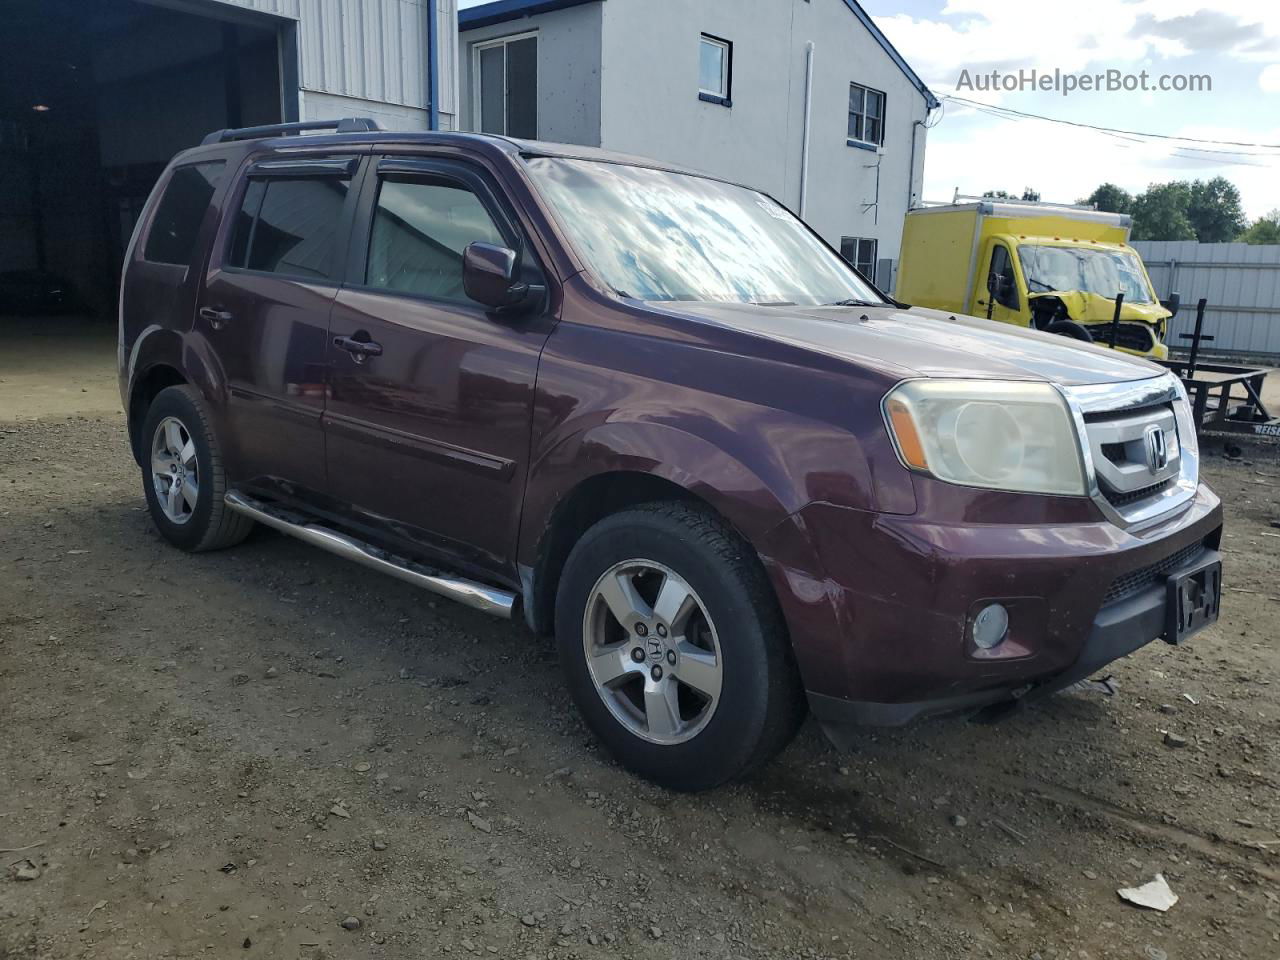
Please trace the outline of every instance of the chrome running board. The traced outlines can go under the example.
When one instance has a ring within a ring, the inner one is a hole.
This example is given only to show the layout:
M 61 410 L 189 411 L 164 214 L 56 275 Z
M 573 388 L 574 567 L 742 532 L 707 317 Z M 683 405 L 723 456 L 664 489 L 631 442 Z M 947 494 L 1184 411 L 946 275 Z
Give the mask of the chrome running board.
M 334 554 L 489 614 L 508 619 L 513 617 L 516 598 L 514 593 L 439 572 L 385 552 L 373 546 L 314 523 L 292 519 L 296 514 L 260 501 L 236 491 L 228 491 L 223 499 L 229 508 L 258 522 Z

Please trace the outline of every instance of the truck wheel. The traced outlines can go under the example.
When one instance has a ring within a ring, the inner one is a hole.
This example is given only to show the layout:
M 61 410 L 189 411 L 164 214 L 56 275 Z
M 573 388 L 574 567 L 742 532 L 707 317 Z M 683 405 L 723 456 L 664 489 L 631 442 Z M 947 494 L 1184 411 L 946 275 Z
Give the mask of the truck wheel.
M 683 503 L 652 503 L 610 516 L 588 530 L 571 552 L 561 576 L 556 603 L 556 634 L 562 666 L 571 692 L 588 725 L 623 766 L 663 786 L 686 792 L 707 789 L 754 770 L 783 748 L 793 736 L 804 714 L 804 697 L 789 651 L 785 626 L 769 584 L 751 548 L 709 513 Z
M 242 541 L 253 527 L 253 521 L 228 509 L 224 502 L 226 481 L 220 449 L 203 400 L 193 387 L 183 385 L 166 388 L 157 395 L 147 412 L 142 429 L 144 490 L 152 520 L 161 534 L 172 544 L 187 551 L 199 552 L 232 546 Z
M 1093 338 L 1088 329 L 1076 322 L 1068 320 L 1060 320 L 1051 322 L 1045 332 L 1065 336 L 1089 343 L 1093 342 Z

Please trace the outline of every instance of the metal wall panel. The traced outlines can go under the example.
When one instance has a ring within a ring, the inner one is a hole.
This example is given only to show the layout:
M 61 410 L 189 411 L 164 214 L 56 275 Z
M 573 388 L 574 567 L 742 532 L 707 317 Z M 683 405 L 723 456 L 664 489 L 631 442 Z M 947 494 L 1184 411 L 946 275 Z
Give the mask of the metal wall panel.
M 422 111 L 429 107 L 428 3 L 437 5 L 439 109 L 449 122 L 457 110 L 457 0 L 213 0 L 220 3 L 298 21 L 299 84 L 305 98 L 307 91 Z
M 1193 330 L 1196 303 L 1201 296 L 1207 298 L 1204 333 L 1216 338 L 1203 346 L 1206 350 L 1244 355 L 1280 357 L 1280 245 L 1253 245 L 1238 243 L 1208 244 L 1191 241 L 1136 241 L 1132 244 L 1142 256 L 1159 297 L 1165 298 L 1174 290 L 1181 294 L 1183 308 L 1172 323 L 1168 342 L 1173 347 L 1185 347 L 1188 341 L 1180 336 Z

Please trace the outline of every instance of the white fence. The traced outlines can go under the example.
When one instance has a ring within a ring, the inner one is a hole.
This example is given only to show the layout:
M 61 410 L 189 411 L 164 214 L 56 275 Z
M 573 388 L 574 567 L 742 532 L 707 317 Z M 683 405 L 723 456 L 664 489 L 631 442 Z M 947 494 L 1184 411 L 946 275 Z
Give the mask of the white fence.
M 1132 245 L 1141 254 L 1158 295 L 1163 299 L 1175 291 L 1181 294 L 1182 309 L 1171 324 L 1167 341 L 1172 348 L 1188 349 L 1189 341 L 1179 336 L 1193 331 L 1196 303 L 1201 297 L 1208 298 L 1203 332 L 1216 338 L 1202 347 L 1209 352 L 1263 357 L 1280 355 L 1280 245 L 1251 245 L 1239 243 L 1206 244 L 1193 241 L 1135 241 Z

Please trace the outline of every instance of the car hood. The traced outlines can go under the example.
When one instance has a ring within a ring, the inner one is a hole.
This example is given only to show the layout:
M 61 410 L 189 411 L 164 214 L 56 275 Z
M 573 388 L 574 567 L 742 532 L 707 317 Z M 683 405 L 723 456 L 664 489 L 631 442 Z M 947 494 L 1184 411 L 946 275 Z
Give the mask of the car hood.
M 920 308 L 880 307 L 770 306 L 736 303 L 647 303 L 650 308 L 738 330 L 893 373 L 899 376 L 1039 380 L 1068 386 L 1134 381 L 1163 375 L 1166 369 L 1131 355 L 1063 337 L 970 316 Z

